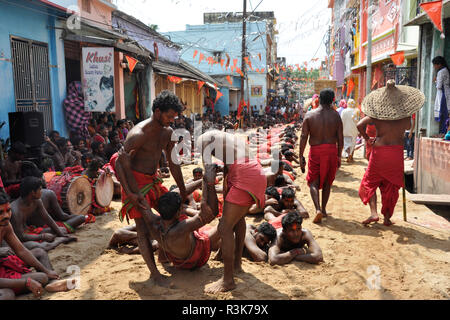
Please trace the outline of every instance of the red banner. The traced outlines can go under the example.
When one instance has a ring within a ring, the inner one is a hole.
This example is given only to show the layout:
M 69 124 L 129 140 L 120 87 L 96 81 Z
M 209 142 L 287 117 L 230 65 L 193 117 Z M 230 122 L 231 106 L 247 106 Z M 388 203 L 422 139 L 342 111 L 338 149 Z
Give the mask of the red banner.
M 401 51 L 390 55 L 391 58 L 393 62 L 396 66 L 398 66 L 402 65 L 405 59 L 404 51 Z
M 129 66 L 130 73 L 132 73 L 134 69 L 138 62 L 138 60 L 128 56 L 127 54 L 126 56 L 125 56 L 128 63 L 128 68 Z

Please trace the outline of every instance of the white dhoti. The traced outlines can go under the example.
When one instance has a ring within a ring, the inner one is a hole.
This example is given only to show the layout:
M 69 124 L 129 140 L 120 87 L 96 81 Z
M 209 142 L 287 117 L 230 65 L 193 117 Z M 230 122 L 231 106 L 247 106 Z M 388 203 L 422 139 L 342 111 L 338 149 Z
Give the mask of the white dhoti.
M 344 136 L 344 144 L 343 148 L 342 157 L 346 158 L 350 155 L 352 154 L 355 149 L 356 145 L 356 136 Z

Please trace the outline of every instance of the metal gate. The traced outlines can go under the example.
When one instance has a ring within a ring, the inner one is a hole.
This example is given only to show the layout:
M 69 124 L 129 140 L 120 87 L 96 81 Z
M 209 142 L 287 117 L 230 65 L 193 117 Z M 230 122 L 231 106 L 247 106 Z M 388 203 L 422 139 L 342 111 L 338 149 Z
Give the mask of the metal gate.
M 51 97 L 48 52 L 48 44 L 15 37 L 11 37 L 11 45 L 13 65 L 16 111 L 20 112 L 35 111 L 43 112 L 44 120 L 44 127 L 47 132 L 53 130 Z

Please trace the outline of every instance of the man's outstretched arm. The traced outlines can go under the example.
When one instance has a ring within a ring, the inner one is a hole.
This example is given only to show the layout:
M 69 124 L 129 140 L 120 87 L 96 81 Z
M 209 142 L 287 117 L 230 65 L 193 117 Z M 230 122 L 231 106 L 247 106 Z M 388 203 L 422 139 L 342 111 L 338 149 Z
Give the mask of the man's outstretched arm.
M 307 262 L 313 264 L 317 264 L 321 262 L 323 262 L 323 255 L 321 249 L 318 244 L 314 239 L 310 231 L 306 230 L 304 232 L 304 239 L 307 241 L 308 245 L 308 250 L 304 249 L 300 249 L 305 251 L 295 257 L 295 260 L 300 261 Z

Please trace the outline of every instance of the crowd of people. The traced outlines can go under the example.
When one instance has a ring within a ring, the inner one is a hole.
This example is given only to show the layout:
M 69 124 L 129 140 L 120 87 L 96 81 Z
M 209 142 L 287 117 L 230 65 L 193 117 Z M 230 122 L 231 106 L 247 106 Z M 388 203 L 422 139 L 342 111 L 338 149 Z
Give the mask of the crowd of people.
M 359 136 L 366 141 L 369 163 L 359 191 L 363 204 L 370 203 L 371 216 L 361 223 L 368 225 L 379 220 L 376 208 L 376 188 L 381 190 L 384 225 L 389 226 L 402 181 L 403 152 L 399 161 L 400 145 L 402 153 L 404 132 L 410 128 L 412 111 L 417 111 L 422 97 L 415 91 L 404 92 L 389 82 L 385 92 L 393 102 L 401 94 L 417 95 L 417 103 L 410 105 L 399 118 L 389 121 L 376 119 L 376 110 L 391 106 L 382 106 L 374 95 L 369 96 L 363 108 L 365 117 L 360 120 L 360 112 L 353 100 L 341 101 L 338 108 L 334 108 L 334 90 L 326 89 L 313 99 L 310 109 L 298 103 L 288 104 L 285 100 L 273 99 L 262 113 L 251 106 L 239 114 L 222 115 L 208 107 L 203 115 L 183 116 L 184 106 L 172 91 L 162 91 L 152 103 L 153 116 L 134 125 L 128 121 L 115 119 L 113 114 L 103 114 L 89 123 L 88 136 L 70 134 L 69 140 L 59 136 L 59 132 L 51 131 L 42 148 L 40 165 L 24 165 L 25 145 L 14 143 L 1 167 L 2 189 L 0 196 L 0 240 L 5 241 L 0 249 L 0 299 L 13 298 L 16 294 L 31 291 L 38 297 L 45 290 L 49 292 L 70 290 L 69 286 L 58 280 L 58 275 L 53 271 L 46 252 L 61 244 L 77 240 L 72 234 L 81 224 L 89 223 L 90 215 L 72 215 L 61 208 L 57 194 L 46 188 L 46 173 L 81 168 L 83 174 L 95 178 L 101 172 L 113 175 L 123 205 L 119 213 L 119 220 L 135 223 L 115 231 L 107 245 L 122 254 L 141 254 L 156 285 L 170 287 L 170 279 L 160 273 L 155 262 L 155 252 L 160 263 L 170 263 L 180 269 L 197 269 L 207 263 L 213 251 L 218 251 L 215 258 L 224 262 L 224 276 L 204 289 L 208 294 L 235 289 L 234 275 L 241 270 L 242 257 L 280 265 L 296 260 L 316 264 L 323 262 L 322 250 L 311 233 L 302 223 L 311 216 L 296 195 L 300 188 L 295 182 L 299 177 L 298 170 L 306 173 L 305 149 L 309 141 L 310 147 L 306 179 L 315 209 L 313 223 L 321 223 L 328 214 L 326 208 L 335 176 L 344 155 L 351 164 Z M 265 221 L 257 225 L 246 225 L 245 216 L 261 214 Z M 180 167 L 185 164 L 197 164 L 190 177 L 184 177 Z M 195 121 L 203 122 L 199 138 L 194 139 Z M 171 176 L 176 184 L 167 189 L 163 180 Z M 389 168 L 379 159 L 389 155 Z M 368 130 L 370 125 L 375 127 L 375 139 Z M 228 129 L 248 129 L 231 133 Z M 34 267 L 38 272 L 34 273 L 27 267 Z M 209 224 L 217 218 L 218 224 Z

